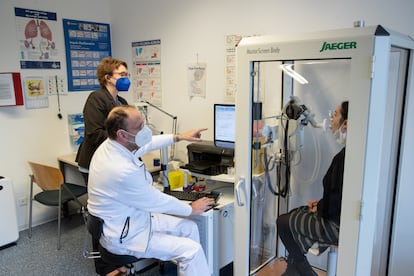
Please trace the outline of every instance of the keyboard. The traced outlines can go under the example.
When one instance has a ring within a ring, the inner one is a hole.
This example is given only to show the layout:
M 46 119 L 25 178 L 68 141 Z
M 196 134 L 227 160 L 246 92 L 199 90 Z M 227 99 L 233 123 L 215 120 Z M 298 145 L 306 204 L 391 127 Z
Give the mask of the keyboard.
M 217 192 L 195 192 L 177 191 L 174 190 L 166 192 L 166 193 L 177 198 L 177 199 L 189 201 L 194 201 L 203 197 L 205 197 L 214 198 L 214 199 L 216 203 L 218 199 L 221 194 Z

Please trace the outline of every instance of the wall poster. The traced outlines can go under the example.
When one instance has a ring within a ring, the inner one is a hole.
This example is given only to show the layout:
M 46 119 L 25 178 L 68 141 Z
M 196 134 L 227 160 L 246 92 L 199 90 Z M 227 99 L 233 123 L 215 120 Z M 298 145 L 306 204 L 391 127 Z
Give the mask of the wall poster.
M 57 17 L 56 13 L 43 11 L 33 10 L 15 7 L 16 27 L 18 43 L 19 43 L 20 63 L 21 69 L 61 69 L 61 62 L 59 59 L 59 52 L 55 40 L 55 36 L 58 32 L 57 27 Z
M 67 19 L 63 19 L 63 25 L 66 53 L 66 59 L 68 79 L 68 91 L 85 91 L 98 89 L 100 86 L 95 73 L 101 59 L 111 55 L 110 24 L 90 22 Z
M 161 79 L 161 40 L 152 40 L 148 41 L 132 42 L 132 63 L 133 65 L 131 78 L 133 90 L 133 99 L 136 101 L 148 101 L 158 106 L 162 106 Z
M 225 83 L 224 100 L 230 102 L 234 102 L 237 90 L 236 73 L 236 48 L 242 38 L 247 37 L 256 36 L 258 35 L 242 35 L 238 34 L 236 35 L 226 35 L 225 40 Z

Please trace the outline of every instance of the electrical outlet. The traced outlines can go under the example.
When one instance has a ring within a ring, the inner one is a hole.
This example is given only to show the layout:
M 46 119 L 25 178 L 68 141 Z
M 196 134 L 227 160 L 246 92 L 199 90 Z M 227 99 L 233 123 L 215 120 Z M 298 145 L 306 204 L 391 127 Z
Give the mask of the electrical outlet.
M 56 76 L 49 76 L 48 81 L 48 91 L 49 95 L 66 94 L 68 94 L 67 90 L 64 88 L 66 87 L 65 78 L 62 76 L 54 75 Z
M 18 204 L 19 206 L 23 206 L 27 205 L 27 201 L 26 197 L 22 197 L 18 199 Z

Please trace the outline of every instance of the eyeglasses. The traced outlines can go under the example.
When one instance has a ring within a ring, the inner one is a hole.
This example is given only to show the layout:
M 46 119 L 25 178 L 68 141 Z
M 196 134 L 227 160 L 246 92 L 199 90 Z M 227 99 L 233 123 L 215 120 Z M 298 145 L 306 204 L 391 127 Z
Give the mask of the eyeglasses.
M 130 76 L 130 74 L 126 72 L 114 72 L 111 74 L 116 74 L 123 78 L 129 78 Z

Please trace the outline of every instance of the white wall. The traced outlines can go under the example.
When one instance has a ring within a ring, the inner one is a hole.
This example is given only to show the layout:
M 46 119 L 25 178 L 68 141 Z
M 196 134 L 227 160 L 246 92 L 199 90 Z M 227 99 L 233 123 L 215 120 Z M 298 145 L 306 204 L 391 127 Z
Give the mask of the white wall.
M 81 1 L 49 0 L 3 0 L 0 4 L 0 38 L 2 36 L 0 58 L 0 72 L 20 71 L 23 76 L 57 74 L 53 70 L 20 70 L 15 28 L 14 7 L 18 7 L 56 12 L 59 22 L 64 18 L 111 23 L 112 46 L 113 56 L 124 60 L 131 64 L 131 42 L 161 38 L 163 108 L 169 112 L 178 116 L 180 132 L 195 127 L 209 127 L 204 138 L 211 139 L 213 134 L 212 115 L 212 103 L 223 102 L 224 86 L 224 37 L 230 34 L 276 34 L 304 32 L 351 27 L 355 20 L 364 19 L 367 25 L 375 25 L 379 24 L 414 37 L 414 19 L 411 14 L 414 9 L 414 2 L 410 0 L 368 0 L 363 2 L 355 0 L 344 2 L 320 0 L 311 1 L 305 0 L 288 1 L 276 0 L 259 0 L 255 1 L 237 0 L 211 0 L 207 1 L 187 0 L 120 0 L 116 1 L 88 0 Z M 81 112 L 88 92 L 73 92 L 61 97 L 63 120 L 57 118 L 57 100 L 55 95 L 49 98 L 49 109 L 27 110 L 23 107 L 0 107 L 0 124 L 1 128 L 0 143 L 0 174 L 13 179 L 16 198 L 27 196 L 29 168 L 26 161 L 34 160 L 57 165 L 56 157 L 70 151 L 66 118 L 67 113 Z M 189 98 L 186 85 L 187 81 L 186 68 L 188 64 L 197 62 L 197 53 L 199 62 L 207 62 L 207 98 Z M 18 207 L 18 221 L 20 229 L 27 227 L 27 215 L 26 208 Z M 178 147 L 177 157 L 186 158 L 185 143 L 181 143 Z M 35 215 L 35 221 L 42 221 L 47 216 L 43 212 Z M 55 37 L 63 46 L 63 33 Z M 66 74 L 64 62 L 60 74 Z M 66 60 L 62 48 L 62 61 Z M 130 101 L 132 95 L 125 95 Z
M 58 116 L 57 96 L 49 96 L 49 108 L 39 109 L 27 109 L 23 106 L 7 107 L 0 107 L 0 124 L 1 128 L 0 143 L 0 175 L 10 177 L 14 183 L 14 190 L 16 199 L 29 196 L 29 169 L 27 161 L 31 160 L 58 166 L 57 156 L 70 153 L 71 149 L 68 133 L 67 114 L 81 112 L 88 92 L 75 92 L 60 96 L 63 119 L 59 121 Z M 20 70 L 19 59 L 19 54 L 14 13 L 14 7 L 26 8 L 36 10 L 42 10 L 57 13 L 57 19 L 60 27 L 62 18 L 66 18 L 110 23 L 110 13 L 108 1 L 96 0 L 85 1 L 77 0 L 70 1 L 38 0 L 27 1 L 21 0 L 2 0 L 0 4 L 0 35 L 1 39 L 0 46 L 0 72 L 21 72 L 22 77 L 27 76 L 37 76 L 61 74 L 66 76 L 66 67 L 63 32 L 52 35 L 56 45 L 61 47 L 60 52 L 62 63 L 62 70 Z M 34 223 L 37 224 L 56 217 L 56 213 L 50 208 L 42 208 L 38 205 L 34 206 Z M 17 208 L 19 230 L 28 227 L 28 205 Z

